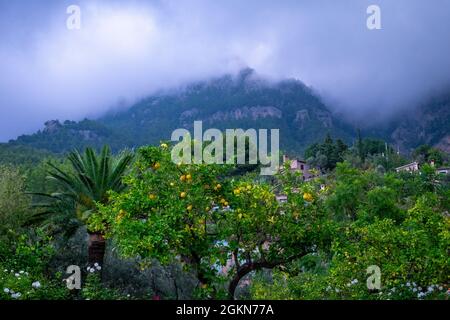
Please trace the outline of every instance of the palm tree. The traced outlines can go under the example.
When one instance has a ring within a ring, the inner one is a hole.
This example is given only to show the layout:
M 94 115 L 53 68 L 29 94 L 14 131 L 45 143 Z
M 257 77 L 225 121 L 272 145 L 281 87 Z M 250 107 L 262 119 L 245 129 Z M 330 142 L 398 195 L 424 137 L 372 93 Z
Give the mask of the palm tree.
M 64 170 L 51 163 L 48 164 L 51 168 L 48 173 L 48 178 L 54 180 L 61 189 L 61 192 L 55 193 L 49 195 L 39 194 L 54 200 L 53 204 L 45 204 L 42 206 L 54 211 L 61 208 L 61 203 L 66 203 L 66 208 L 72 206 L 79 220 L 85 223 L 90 216 L 97 213 L 97 203 L 107 204 L 108 200 L 108 191 L 120 192 L 126 187 L 121 181 L 134 156 L 130 152 L 126 151 L 116 157 L 112 157 L 110 147 L 104 146 L 99 156 L 92 148 L 86 148 L 84 154 L 74 151 L 70 153 L 67 158 L 73 170 Z M 88 227 L 89 240 L 88 247 L 88 261 L 90 265 L 97 263 L 102 264 L 104 258 L 106 243 L 103 232 L 90 231 Z

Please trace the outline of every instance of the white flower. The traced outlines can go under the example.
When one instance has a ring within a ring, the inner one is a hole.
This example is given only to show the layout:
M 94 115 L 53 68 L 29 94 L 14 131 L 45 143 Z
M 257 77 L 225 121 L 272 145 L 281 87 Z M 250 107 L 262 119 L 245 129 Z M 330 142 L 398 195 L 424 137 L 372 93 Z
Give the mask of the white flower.
M 428 289 L 428 291 L 432 292 L 434 290 L 433 287 L 434 286 L 429 286 Z
M 335 290 L 336 293 L 339 293 L 340 291 L 337 287 Z
M 97 266 L 96 269 L 100 271 L 101 270 L 101 266 Z
M 441 290 L 442 292 L 443 288 L 442 286 L 441 286 L 439 286 L 439 290 Z
M 41 285 L 39 281 L 36 281 L 32 283 L 32 287 L 37 289 L 41 287 Z
M 4 290 L 2 290 L 6 293 L 9 293 L 10 291 L 10 289 L 8 288 L 4 288 Z
M 417 288 L 413 288 L 412 292 L 413 290 L 413 292 L 417 292 Z
M 89 271 L 90 271 L 91 268 L 88 266 L 86 270 Z
M 408 282 L 406 284 L 407 287 L 410 287 L 411 284 Z
M 354 284 L 357 284 L 358 283 L 358 279 L 356 279 L 352 280 L 353 285 Z
M 94 266 L 97 267 L 100 265 L 96 262 L 95 264 L 94 262 Z
M 18 273 L 23 274 L 24 274 L 24 271 L 23 270 Z
M 7 268 L 6 270 L 5 268 L 4 272 L 8 272 Z
M 20 297 L 21 295 L 21 293 L 15 293 L 10 296 L 15 299 L 16 299 Z
M 94 268 L 90 268 L 90 270 L 88 270 L 92 273 L 96 271 L 95 270 Z
M 21 275 L 19 273 L 15 273 L 15 276 L 18 277 Z

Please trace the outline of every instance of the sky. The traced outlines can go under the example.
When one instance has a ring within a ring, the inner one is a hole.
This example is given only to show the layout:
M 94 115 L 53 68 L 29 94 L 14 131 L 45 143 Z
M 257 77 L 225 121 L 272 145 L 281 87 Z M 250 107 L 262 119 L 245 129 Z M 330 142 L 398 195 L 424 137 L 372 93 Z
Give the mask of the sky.
M 441 94 L 450 88 L 450 1 L 442 0 L 346 0 L 283 0 L 279 1 L 253 0 L 157 0 L 153 1 L 77 0 L 0 0 L 0 142 L 39 130 L 47 119 L 78 120 L 85 117 L 96 118 L 111 108 L 130 105 L 160 89 L 176 87 L 190 82 L 235 72 L 245 67 L 251 67 L 260 75 L 272 79 L 297 78 L 315 90 L 332 110 L 358 117 L 387 117 L 396 111 L 412 109 L 432 95 Z M 370 15 L 366 12 L 369 5 L 379 5 L 381 29 L 369 30 L 366 22 Z M 69 29 L 66 21 L 72 17 L 66 10 L 71 4 L 80 7 L 80 29 Z

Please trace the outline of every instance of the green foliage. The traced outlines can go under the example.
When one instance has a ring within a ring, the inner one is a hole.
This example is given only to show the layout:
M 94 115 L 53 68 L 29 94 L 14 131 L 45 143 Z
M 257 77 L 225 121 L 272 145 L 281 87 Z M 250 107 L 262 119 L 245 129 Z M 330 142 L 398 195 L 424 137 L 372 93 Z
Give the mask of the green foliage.
M 448 163 L 449 159 L 448 155 L 442 151 L 436 148 L 431 147 L 428 145 L 421 145 L 415 149 L 412 155 L 417 162 L 422 163 L 430 163 L 434 161 L 436 166 L 440 166 L 446 163 Z
M 87 275 L 81 292 L 69 294 L 59 274 L 51 272 L 49 266 L 55 254 L 51 239 L 36 229 L 22 227 L 42 218 L 51 217 L 43 229 L 49 235 L 64 229 L 78 228 L 81 221 L 87 225 L 89 231 L 105 234 L 122 257 L 134 259 L 138 256 L 143 270 L 156 260 L 164 265 L 176 265 L 196 276 L 198 283 L 191 296 L 200 299 L 246 297 L 242 279 L 248 280 L 251 297 L 257 299 L 447 299 L 450 237 L 448 214 L 450 207 L 450 182 L 448 176 L 436 174 L 435 167 L 424 163 L 418 173 L 392 172 L 396 164 L 405 161 L 382 142 L 371 139 L 361 139 L 360 144 L 364 160 L 359 157 L 358 150 L 328 136 L 323 143 L 311 146 L 307 152 L 323 162 L 328 171 L 327 175 L 304 183 L 298 173 L 286 169 L 270 179 L 263 179 L 251 172 L 256 167 L 173 163 L 169 145 L 140 148 L 135 163 L 128 152 L 115 157 L 106 146 L 98 155 L 90 148 L 83 154 L 71 152 L 66 160 L 50 158 L 33 166 L 0 166 L 0 291 L 0 299 L 86 299 L 97 300 L 126 299 L 119 288 L 106 287 L 97 273 Z M 382 290 L 368 290 L 366 268 L 375 264 L 381 268 Z M 31 196 L 25 190 L 34 192 L 33 200 L 41 200 L 39 210 L 30 207 Z M 278 202 L 276 198 L 280 193 L 287 196 L 287 202 Z M 50 183 L 45 178 L 49 171 Z
M 52 121 L 52 126 L 31 135 L 24 135 L 20 136 L 14 141 L 10 141 L 8 147 L 15 148 L 31 147 L 38 150 L 44 150 L 48 153 L 59 154 L 63 154 L 72 150 L 77 149 L 81 150 L 87 147 L 93 147 L 98 150 L 106 143 L 110 144 L 115 150 L 120 150 L 131 144 L 125 143 L 120 132 L 106 126 L 98 121 L 85 119 L 79 122 L 71 121 L 66 121 L 62 124 L 57 121 Z
M 112 289 L 106 287 L 102 284 L 100 275 L 97 273 L 89 273 L 86 278 L 82 289 L 81 290 L 81 297 L 86 300 L 122 300 L 123 298 L 120 293 L 116 290 Z
M 323 143 L 315 143 L 308 147 L 305 151 L 305 157 L 309 163 L 315 167 L 321 168 L 322 170 L 329 171 L 335 168 L 337 163 L 343 161 L 343 157 L 348 148 L 348 146 L 340 139 L 338 139 L 334 142 L 328 133 Z
M 52 163 L 48 163 L 51 169 L 48 172 L 50 180 L 56 183 L 59 188 L 57 192 L 49 194 L 42 193 L 34 194 L 50 200 L 49 202 L 44 202 L 37 205 L 44 209 L 43 214 L 56 214 L 76 212 L 78 219 L 84 223 L 91 215 L 96 213 L 96 204 L 100 203 L 104 204 L 108 202 L 108 191 L 114 191 L 118 192 L 124 189 L 122 178 L 133 158 L 132 154 L 126 151 L 114 158 L 106 145 L 98 156 L 92 148 L 86 148 L 85 153 L 81 155 L 78 151 L 70 152 L 67 158 L 72 168 L 66 170 Z
M 199 279 L 200 296 L 222 297 L 224 282 L 228 283 L 228 294 L 232 297 L 241 278 L 250 272 L 264 268 L 271 268 L 309 253 L 317 246 L 328 242 L 332 225 L 320 207 L 322 199 L 317 193 L 318 185 L 306 184 L 298 190 L 297 180 L 289 172 L 278 177 L 280 185 L 288 195 L 289 201 L 283 205 L 277 201 L 272 186 L 265 182 L 255 183 L 245 177 L 232 177 L 221 179 L 231 167 L 223 165 L 175 164 L 171 161 L 170 151 L 165 144 L 159 148 L 151 147 L 141 148 L 132 172 L 124 181 L 129 188 L 123 194 L 111 193 L 111 204 L 100 206 L 101 215 L 90 218 L 90 229 L 101 231 L 114 238 L 121 253 L 129 258 L 136 255 L 149 259 L 154 258 L 163 263 L 170 263 L 177 260 L 196 271 Z M 229 268 L 230 260 L 235 267 Z
M 327 208 L 339 222 L 340 227 L 333 234 L 332 246 L 317 257 L 318 262 L 300 269 L 290 266 L 275 271 L 273 281 L 260 278 L 256 280 L 252 290 L 253 297 L 260 299 L 282 298 L 295 299 L 446 299 L 449 268 L 448 248 L 450 244 L 450 226 L 448 216 L 448 197 L 449 185 L 437 177 L 432 168 L 425 167 L 421 173 L 395 174 L 381 174 L 371 171 L 363 171 L 353 168 L 347 163 L 341 163 L 337 167 L 334 185 L 330 186 L 325 204 Z M 367 289 L 366 280 L 369 276 L 365 271 L 372 264 L 381 268 L 381 290 L 371 291 Z M 282 295 L 278 295 L 278 289 Z
M 68 291 L 64 285 L 62 279 L 61 274 L 51 275 L 46 275 L 46 267 L 54 252 L 52 247 L 49 243 L 50 239 L 39 236 L 35 239 L 22 235 L 12 244 L 0 243 L 0 300 L 10 300 L 21 299 L 25 300 L 42 299 L 49 300 L 68 299 Z
M 448 219 L 443 215 L 435 196 L 431 195 L 423 195 L 408 212 L 406 218 L 400 225 L 389 219 L 380 219 L 368 224 L 358 221 L 344 229 L 344 233 L 334 242 L 332 251 L 333 255 L 331 262 L 329 284 L 333 288 L 338 288 L 338 295 L 335 291 L 332 296 L 341 298 L 386 299 L 396 291 L 404 287 L 409 283 L 417 283 L 417 290 L 405 296 L 400 295 L 396 298 L 421 298 L 418 294 L 430 286 L 446 288 L 449 260 L 447 252 L 449 241 Z M 365 273 L 366 268 L 372 265 L 380 266 L 382 279 L 382 289 L 375 294 L 367 290 L 364 280 L 368 277 Z M 353 279 L 359 279 L 359 285 L 346 286 Z
M 0 165 L 19 165 L 24 166 L 28 168 L 36 165 L 46 158 L 53 156 L 53 155 L 50 151 L 38 149 L 32 147 L 21 145 L 17 145 L 0 143 Z
M 17 168 L 1 165 L 0 168 L 0 240 L 9 233 L 18 233 L 20 228 L 27 220 L 30 201 L 30 197 L 24 194 L 25 184 L 25 177 L 21 174 Z
M 372 221 L 376 220 L 377 218 L 382 219 L 387 218 L 397 222 L 401 221 L 403 218 L 403 213 L 401 209 L 397 206 L 397 194 L 394 190 L 390 188 L 385 186 L 379 187 L 378 186 L 373 188 L 367 192 L 367 198 L 366 203 L 362 205 L 359 214 L 358 212 L 360 218 L 365 220 Z
M 33 275 L 28 272 L 23 270 L 3 269 L 3 265 L 0 264 L 1 269 L 0 270 L 0 300 L 61 300 L 69 298 L 67 287 L 66 289 L 62 284 L 63 282 L 61 278 L 50 279 L 45 277 L 41 274 L 35 274 Z
M 162 263 L 172 263 L 176 256 L 188 256 L 195 260 L 194 264 L 202 278 L 209 279 L 211 272 L 204 267 L 201 258 L 207 255 L 210 250 L 217 251 L 214 247 L 214 237 L 209 237 L 206 232 L 206 222 L 212 208 L 212 201 L 220 196 L 224 187 L 216 187 L 220 184 L 217 179 L 227 166 L 182 165 L 178 166 L 171 161 L 170 153 L 160 148 L 147 147 L 139 149 L 139 155 L 132 172 L 124 181 L 128 187 L 128 191 L 122 194 L 111 193 L 112 204 L 108 206 L 100 205 L 101 215 L 90 218 L 90 229 L 105 232 L 110 236 L 114 236 L 122 254 L 131 257 L 138 255 L 144 258 L 156 258 Z

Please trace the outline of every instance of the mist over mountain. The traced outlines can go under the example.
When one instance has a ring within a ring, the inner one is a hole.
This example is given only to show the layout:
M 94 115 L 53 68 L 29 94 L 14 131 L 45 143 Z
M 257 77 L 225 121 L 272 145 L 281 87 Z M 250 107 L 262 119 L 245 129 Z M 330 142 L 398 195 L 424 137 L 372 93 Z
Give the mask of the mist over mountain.
M 358 127 L 367 136 L 385 139 L 397 149 L 407 152 L 421 144 L 436 145 L 449 152 L 450 128 L 450 96 L 437 97 L 415 110 L 399 113 L 389 120 L 373 126 L 370 121 L 349 122 L 340 114 L 334 113 L 315 92 L 298 80 L 290 79 L 279 81 L 272 81 L 258 75 L 253 69 L 242 69 L 237 75 L 228 75 L 204 81 L 194 82 L 181 88 L 161 91 L 146 98 L 128 108 L 110 111 L 105 115 L 94 120 L 72 121 L 61 122 L 57 120 L 47 121 L 44 129 L 32 135 L 24 135 L 10 142 L 10 146 L 26 146 L 58 153 L 88 146 L 100 147 L 104 144 L 110 144 L 116 151 L 126 148 L 131 148 L 149 144 L 157 144 L 163 140 L 170 140 L 172 131 L 179 128 L 186 128 L 192 132 L 194 121 L 202 120 L 204 129 L 215 128 L 223 130 L 229 128 L 280 129 L 280 147 L 289 153 L 301 155 L 307 146 L 323 139 L 328 132 L 334 137 L 342 139 L 351 145 L 354 141 Z
M 21 136 L 10 144 L 26 145 L 55 152 L 63 152 L 75 148 L 81 148 L 88 145 L 100 146 L 107 143 L 117 150 L 128 147 L 159 143 L 162 140 L 170 140 L 172 131 L 178 128 L 192 129 L 194 121 L 203 121 L 203 129 L 216 128 L 223 130 L 229 128 L 280 129 L 281 148 L 299 153 L 308 145 L 324 137 L 328 132 L 350 142 L 353 130 L 346 124 L 334 116 L 315 94 L 301 82 L 296 80 L 286 80 L 279 82 L 273 82 L 260 77 L 251 69 L 244 69 L 237 75 L 228 75 L 205 81 L 195 82 L 182 88 L 162 91 L 146 98 L 127 109 L 112 111 L 96 120 L 85 120 L 80 122 L 68 121 L 61 123 L 56 120 L 46 122 L 45 129 L 34 134 Z
M 117 105 L 129 107 L 158 91 L 238 72 L 242 67 L 249 66 L 266 77 L 279 80 L 289 78 L 299 79 L 318 93 L 330 111 L 340 113 L 364 123 L 375 119 L 385 121 L 401 110 L 409 112 L 433 97 L 445 94 L 450 86 L 450 46 L 448 39 L 450 24 L 450 2 L 443 0 L 430 1 L 418 0 L 376 0 L 381 10 L 381 30 L 369 30 L 366 25 L 367 9 L 374 2 L 367 0 L 336 1 L 332 0 L 304 1 L 193 1 L 185 0 L 125 1 L 83 0 L 77 1 L 81 11 L 81 29 L 67 30 L 67 8 L 73 1 L 42 0 L 38 1 L 0 1 L 0 141 L 6 141 L 22 134 L 36 132 L 47 119 L 68 119 L 77 121 L 85 118 L 97 118 Z

